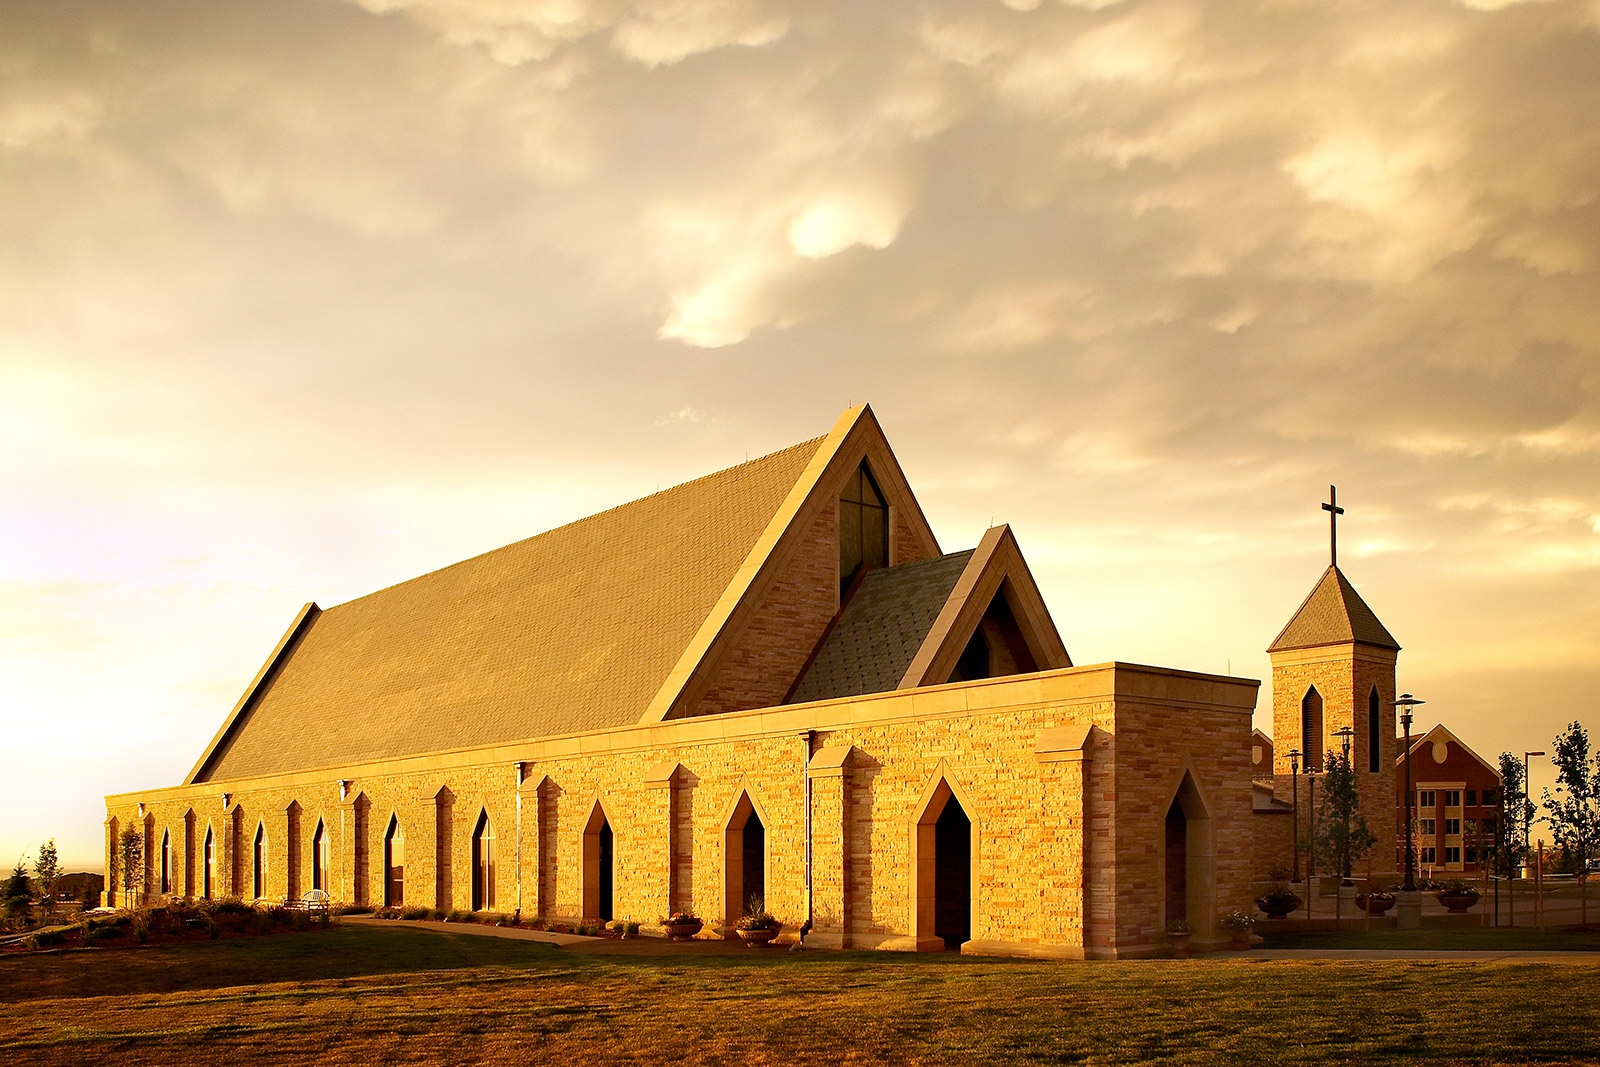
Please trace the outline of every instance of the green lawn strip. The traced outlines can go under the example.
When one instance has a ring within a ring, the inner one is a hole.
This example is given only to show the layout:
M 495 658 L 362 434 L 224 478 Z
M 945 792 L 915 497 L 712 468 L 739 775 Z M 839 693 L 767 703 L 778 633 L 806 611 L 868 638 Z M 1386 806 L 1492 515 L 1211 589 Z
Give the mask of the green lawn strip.
M 752 953 L 750 957 L 607 957 L 535 950 L 531 943 L 460 935 L 336 930 L 324 936 L 334 956 L 264 952 L 257 940 L 119 953 L 77 953 L 79 980 L 68 994 L 17 1001 L 0 1018 L 0 1049 L 36 1063 L 384 1063 L 628 1063 L 668 1065 L 781 1063 L 1380 1063 L 1600 1062 L 1600 1022 L 1590 998 L 1574 993 L 1600 980 L 1600 966 L 1204 960 L 1115 964 L 1049 964 L 890 954 Z M 212 986 L 94 995 L 103 968 L 135 986 L 120 955 L 148 956 L 162 967 L 183 969 L 202 959 L 218 981 L 233 960 L 232 980 Z M 295 975 L 271 982 L 258 973 L 263 957 Z M 7 980 L 22 983 L 49 957 L 32 957 Z M 343 970 L 336 978 L 312 977 L 336 960 Z M 398 955 L 428 969 L 393 970 Z

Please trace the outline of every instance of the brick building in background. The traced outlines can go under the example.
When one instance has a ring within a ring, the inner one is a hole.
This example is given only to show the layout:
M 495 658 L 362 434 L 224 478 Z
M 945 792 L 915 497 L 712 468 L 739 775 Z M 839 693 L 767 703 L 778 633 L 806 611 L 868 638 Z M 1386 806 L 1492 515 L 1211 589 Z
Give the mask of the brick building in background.
M 1413 790 L 1413 817 L 1417 870 L 1421 878 L 1441 874 L 1479 871 L 1480 846 L 1493 842 L 1498 829 L 1499 799 L 1502 780 L 1497 768 L 1485 761 L 1441 724 L 1412 740 L 1410 773 Z M 1403 870 L 1406 829 L 1405 816 L 1404 753 L 1395 762 L 1397 787 L 1394 797 L 1396 862 Z
M 699 912 L 715 937 L 758 899 L 807 944 L 1110 958 L 1163 952 L 1168 925 L 1187 920 L 1198 946 L 1221 943 L 1220 914 L 1250 909 L 1258 863 L 1252 807 L 1252 717 L 1258 681 L 1121 663 L 1074 667 L 1009 528 L 999 525 L 964 552 L 942 551 L 870 409 L 847 411 L 828 434 L 327 610 L 305 606 L 182 785 L 107 797 L 107 853 L 123 827 L 140 827 L 146 842 L 141 899 L 172 895 L 278 900 L 321 888 L 343 902 L 502 911 L 569 921 L 630 919 L 646 925 L 678 909 Z M 1298 647 L 1292 666 L 1328 689 L 1328 724 L 1350 716 L 1348 692 L 1374 678 L 1384 701 L 1392 699 L 1392 651 L 1371 653 L 1362 636 L 1325 657 Z M 1383 743 L 1384 782 L 1392 772 L 1392 729 Z

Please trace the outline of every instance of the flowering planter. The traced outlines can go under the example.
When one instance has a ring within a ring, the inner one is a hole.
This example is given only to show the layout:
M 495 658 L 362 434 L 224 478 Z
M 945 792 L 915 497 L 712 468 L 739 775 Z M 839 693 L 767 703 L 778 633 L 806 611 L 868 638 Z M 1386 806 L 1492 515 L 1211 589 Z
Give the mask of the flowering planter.
M 771 941 L 779 934 L 779 929 L 768 928 L 762 929 L 736 930 L 737 936 L 748 945 L 763 944 Z
M 1477 894 L 1440 894 L 1437 899 L 1447 908 L 1448 913 L 1463 913 L 1478 902 Z
M 703 928 L 703 921 L 697 920 L 692 922 L 669 923 L 664 926 L 668 937 L 672 941 L 693 939 Z

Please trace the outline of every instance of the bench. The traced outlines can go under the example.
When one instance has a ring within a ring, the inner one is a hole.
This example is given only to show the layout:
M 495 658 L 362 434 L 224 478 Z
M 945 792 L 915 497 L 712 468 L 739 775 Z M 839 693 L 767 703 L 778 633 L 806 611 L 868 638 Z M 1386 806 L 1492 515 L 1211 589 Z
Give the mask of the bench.
M 315 889 L 309 891 L 297 899 L 286 899 L 284 906 L 291 910 L 326 914 L 331 908 L 331 897 L 325 890 Z

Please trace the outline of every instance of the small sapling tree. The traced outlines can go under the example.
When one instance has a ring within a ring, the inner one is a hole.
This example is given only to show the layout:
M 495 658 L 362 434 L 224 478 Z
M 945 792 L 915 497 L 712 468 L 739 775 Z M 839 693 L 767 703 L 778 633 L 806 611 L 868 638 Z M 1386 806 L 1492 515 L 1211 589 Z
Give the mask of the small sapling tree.
M 1553 742 L 1551 759 L 1556 771 L 1556 788 L 1553 794 L 1549 789 L 1543 790 L 1544 804 L 1556 844 L 1576 863 L 1580 881 L 1580 919 L 1582 926 L 1587 927 L 1587 896 L 1586 885 L 1590 858 L 1600 852 L 1600 755 L 1591 764 L 1589 738 L 1580 723 L 1572 722 L 1565 733 L 1557 736 Z
M 1508 877 L 1513 874 L 1527 853 L 1526 829 L 1536 809 L 1527 795 L 1522 761 L 1511 752 L 1502 752 L 1499 758 L 1499 766 L 1502 782 L 1499 811 L 1500 834 L 1503 844 L 1499 851 L 1500 873 Z
M 35 880 L 47 917 L 54 914 L 56 883 L 60 873 L 57 852 L 53 838 L 40 846 L 38 858 L 35 868 Z
M 1329 753 L 1326 758 L 1319 827 L 1315 840 L 1320 854 L 1328 866 L 1336 868 L 1344 881 L 1350 880 L 1353 863 L 1361 859 L 1377 842 L 1378 838 L 1357 810 L 1358 797 L 1356 776 L 1349 757 L 1341 753 Z
M 134 888 L 139 885 L 142 879 L 143 861 L 143 837 L 139 830 L 131 826 L 120 833 L 117 850 L 122 884 L 124 892 L 124 907 L 134 908 Z

